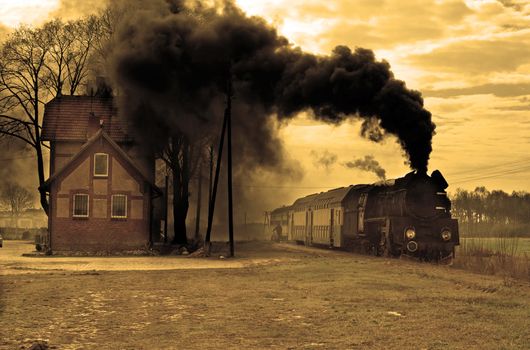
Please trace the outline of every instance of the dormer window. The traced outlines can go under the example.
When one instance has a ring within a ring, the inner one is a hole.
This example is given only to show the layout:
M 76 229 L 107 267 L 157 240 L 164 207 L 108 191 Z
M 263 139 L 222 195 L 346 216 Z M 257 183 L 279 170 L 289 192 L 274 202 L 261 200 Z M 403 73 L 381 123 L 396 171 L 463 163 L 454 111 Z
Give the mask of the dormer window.
M 99 177 L 107 177 L 108 175 L 108 154 L 102 153 L 96 153 L 94 156 L 94 176 Z

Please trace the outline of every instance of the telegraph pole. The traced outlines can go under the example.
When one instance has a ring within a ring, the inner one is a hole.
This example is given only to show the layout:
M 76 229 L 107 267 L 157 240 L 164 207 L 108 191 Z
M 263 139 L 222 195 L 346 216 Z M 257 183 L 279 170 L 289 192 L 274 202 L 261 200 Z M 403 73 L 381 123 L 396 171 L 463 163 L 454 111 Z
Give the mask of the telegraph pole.
M 209 257 L 210 251 L 210 241 L 213 219 L 218 183 L 221 164 L 223 146 L 224 142 L 224 138 L 227 124 L 227 112 L 225 112 L 219 145 L 216 168 L 211 197 L 209 204 L 208 219 L 208 223 L 207 230 L 205 238 L 205 255 Z
M 227 119 L 227 146 L 228 150 L 227 159 L 228 167 L 227 165 L 228 177 L 228 210 L 229 230 L 229 234 L 230 256 L 233 257 L 234 255 L 234 244 L 233 221 L 233 212 L 232 179 L 232 146 L 231 123 L 231 112 L 232 90 L 232 83 L 231 70 L 230 75 L 228 79 L 227 94 L 227 105 L 226 109 Z
M 205 255 L 209 257 L 211 245 L 210 240 L 214 213 L 217 190 L 219 178 L 225 134 L 227 132 L 227 146 L 228 150 L 227 159 L 228 198 L 229 241 L 230 249 L 230 256 L 234 257 L 234 245 L 233 222 L 232 169 L 232 155 L 231 132 L 231 117 L 232 87 L 231 67 L 227 81 L 226 104 L 217 158 L 215 174 L 211 196 L 209 203 L 208 224 L 205 240 Z

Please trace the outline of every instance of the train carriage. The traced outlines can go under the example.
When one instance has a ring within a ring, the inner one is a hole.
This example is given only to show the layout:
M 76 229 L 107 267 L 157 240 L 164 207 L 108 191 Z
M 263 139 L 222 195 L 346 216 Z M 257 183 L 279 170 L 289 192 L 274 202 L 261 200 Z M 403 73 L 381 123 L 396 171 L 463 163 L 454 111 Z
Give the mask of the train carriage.
M 283 206 L 285 207 L 278 208 L 274 210 L 270 213 L 270 233 L 273 240 L 287 240 L 291 239 L 290 228 L 291 210 L 291 206 Z
M 344 199 L 353 186 L 334 189 L 330 191 L 312 195 L 296 200 L 291 208 L 293 240 L 304 243 L 309 245 L 313 244 L 328 245 L 334 247 L 341 247 L 343 244 L 342 240 L 343 234 Z

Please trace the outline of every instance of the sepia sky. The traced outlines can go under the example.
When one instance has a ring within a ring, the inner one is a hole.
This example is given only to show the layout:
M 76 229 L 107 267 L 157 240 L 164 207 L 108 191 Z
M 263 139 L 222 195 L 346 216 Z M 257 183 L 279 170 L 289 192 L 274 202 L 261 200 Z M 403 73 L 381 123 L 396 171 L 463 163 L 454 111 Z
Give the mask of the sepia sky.
M 437 125 L 429 169 L 440 169 L 450 184 L 451 193 L 458 187 L 470 189 L 483 184 L 489 189 L 530 190 L 530 1 L 459 0 L 361 0 L 353 1 L 288 0 L 238 0 L 239 5 L 249 14 L 263 16 L 294 44 L 308 51 L 327 55 L 338 44 L 373 49 L 378 58 L 389 61 L 396 78 L 406 81 L 408 87 L 421 91 Z M 385 169 L 389 178 L 405 175 L 408 171 L 402 151 L 393 137 L 378 145 L 359 136 L 359 124 L 354 123 L 333 127 L 310 121 L 302 115 L 280 131 L 290 156 L 301 161 L 305 177 L 293 187 L 296 196 L 316 191 L 309 188 L 340 186 L 377 181 L 376 176 L 356 169 L 348 169 L 343 163 L 372 154 Z M 20 23 L 38 24 L 53 16 L 73 18 L 97 9 L 93 2 L 46 0 L 0 0 L 0 35 Z M 315 156 L 336 155 L 336 160 L 325 166 L 314 161 Z

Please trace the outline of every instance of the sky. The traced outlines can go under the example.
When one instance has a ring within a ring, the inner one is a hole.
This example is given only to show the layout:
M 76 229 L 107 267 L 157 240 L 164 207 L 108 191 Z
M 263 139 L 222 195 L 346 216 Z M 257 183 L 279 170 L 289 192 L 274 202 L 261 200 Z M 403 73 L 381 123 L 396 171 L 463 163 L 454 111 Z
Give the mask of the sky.
M 359 0 L 353 1 L 321 0 L 237 0 L 238 4 L 249 14 L 264 17 L 295 45 L 305 50 L 326 55 L 338 44 L 372 49 L 380 60 L 388 60 L 396 78 L 406 81 L 408 87 L 423 92 L 426 108 L 431 111 L 437 127 L 429 166 L 430 170 L 440 169 L 450 184 L 449 191 L 454 192 L 456 188 L 473 189 L 477 186 L 485 186 L 489 189 L 518 190 L 530 190 L 530 1 L 458 0 Z M 374 174 L 343 166 L 346 162 L 372 155 L 384 167 L 389 178 L 402 176 L 409 171 L 405 157 L 395 138 L 390 137 L 378 144 L 360 138 L 359 123 L 347 123 L 340 126 L 322 125 L 307 118 L 302 114 L 288 125 L 282 126 L 280 133 L 289 155 L 301 163 L 305 176 L 295 184 L 285 183 L 295 198 L 321 188 L 378 181 Z M 73 18 L 98 10 L 93 2 L 48 0 L 0 0 L 0 34 L 21 23 L 37 25 L 54 16 Z M 335 161 L 325 166 L 314 159 L 330 154 Z

